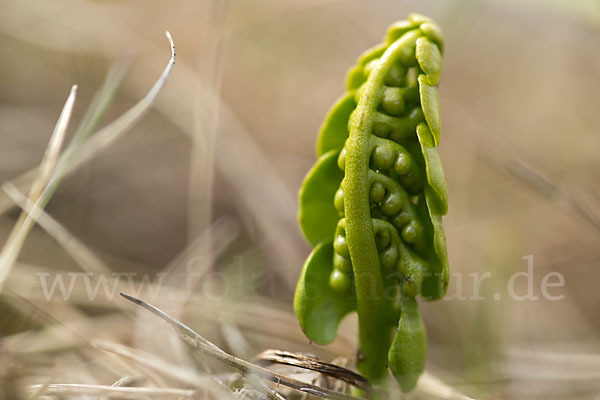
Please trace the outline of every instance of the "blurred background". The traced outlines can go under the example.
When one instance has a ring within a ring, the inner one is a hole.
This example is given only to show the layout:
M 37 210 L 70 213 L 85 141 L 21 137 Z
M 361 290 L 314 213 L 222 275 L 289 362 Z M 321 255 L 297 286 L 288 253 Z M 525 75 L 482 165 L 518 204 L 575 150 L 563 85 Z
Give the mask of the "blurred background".
M 67 139 L 72 136 L 109 72 L 128 70 L 97 129 L 108 125 L 148 93 L 170 57 L 164 30 L 172 32 L 178 57 L 170 78 L 147 114 L 112 145 L 61 181 L 46 209 L 53 222 L 49 228 L 35 226 L 27 237 L 0 295 L 0 397 L 20 399 L 39 385 L 74 383 L 110 385 L 124 376 L 138 376 L 150 387 L 190 387 L 100 348 L 99 342 L 120 343 L 200 374 L 230 371 L 190 352 L 164 323 L 101 288 L 92 300 L 80 275 L 67 301 L 58 291 L 46 299 L 41 284 L 63 274 L 67 288 L 74 272 L 88 272 L 94 287 L 101 272 L 133 277 L 133 282 L 159 283 L 172 288 L 168 296 L 155 295 L 145 287 L 138 292 L 231 353 L 248 360 L 267 348 L 306 352 L 353 366 L 356 343 L 355 317 L 345 319 L 335 343 L 326 347 L 308 343 L 297 325 L 292 308 L 293 289 L 309 249 L 296 224 L 297 190 L 315 159 L 314 145 L 319 126 L 329 107 L 344 90 L 345 73 L 362 51 L 380 41 L 389 25 L 415 11 L 437 20 L 447 37 L 440 92 L 443 126 L 439 150 L 445 169 L 451 203 L 445 221 L 452 278 L 447 299 L 422 305 L 429 338 L 428 375 L 411 398 L 600 399 L 600 167 L 600 2 L 596 0 L 442 1 L 227 0 L 166 2 L 133 0 L 79 1 L 2 0 L 0 12 L 0 182 L 13 182 L 25 195 L 42 157 L 72 84 L 79 86 Z M 0 236 L 5 244 L 22 211 L 3 190 L 0 194 Z M 548 273 L 554 273 L 546 282 L 558 283 L 544 294 L 541 286 Z M 127 279 L 121 279 L 119 290 L 129 291 Z

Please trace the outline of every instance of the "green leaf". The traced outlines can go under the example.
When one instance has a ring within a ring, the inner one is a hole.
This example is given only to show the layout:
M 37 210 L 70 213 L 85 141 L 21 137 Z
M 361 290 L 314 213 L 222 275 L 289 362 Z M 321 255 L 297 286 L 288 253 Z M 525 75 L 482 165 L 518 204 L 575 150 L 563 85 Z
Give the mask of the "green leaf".
M 433 22 L 425 22 L 420 25 L 420 30 L 431 40 L 438 45 L 440 52 L 443 53 L 444 46 L 443 35 L 440 28 Z
M 437 151 L 435 148 L 429 147 L 421 141 L 421 135 L 419 135 L 419 139 L 421 142 L 421 149 L 425 161 L 427 180 L 430 186 L 437 195 L 439 203 L 441 215 L 445 215 L 448 210 L 448 196 L 445 177 L 441 160 Z M 419 132 L 419 127 L 417 127 L 417 132 Z
M 408 20 L 412 23 L 418 25 L 428 22 L 432 22 L 434 21 L 430 18 L 419 13 L 412 13 L 408 15 Z
M 368 63 L 374 59 L 381 57 L 381 56 L 387 48 L 388 44 L 384 43 L 380 43 L 363 52 L 358 58 L 357 65 L 363 67 Z
M 316 163 L 306 176 L 299 192 L 299 223 L 303 233 L 310 244 L 314 246 L 322 241 L 333 238 L 339 218 L 338 212 L 334 205 L 334 197 L 336 192 L 339 188 L 344 175 L 337 165 L 338 150 L 332 150 L 320 157 Z
M 401 37 L 407 32 L 417 27 L 419 23 L 415 23 L 407 20 L 402 20 L 394 23 L 390 26 L 387 32 L 386 37 L 386 43 L 389 44 L 393 43 Z
M 393 375 L 399 384 L 402 391 L 406 393 L 412 390 L 416 385 L 421 374 L 424 370 L 426 358 L 426 337 L 425 328 L 418 307 L 417 303 L 414 297 L 405 296 L 401 300 L 401 316 L 399 321 L 398 328 L 388 354 L 388 363 Z
M 294 299 L 294 309 L 302 330 L 309 339 L 320 344 L 330 344 L 335 338 L 339 324 L 345 315 L 356 309 L 356 299 L 352 288 L 345 292 L 337 292 L 329 284 L 330 275 L 333 269 L 333 250 L 332 241 L 328 240 L 317 245 L 304 264 L 300 278 L 296 288 Z
M 428 147 L 435 147 L 434 139 L 429 128 L 426 123 L 422 122 L 421 122 L 417 125 L 416 130 L 420 145 L 421 144 L 422 148 L 423 146 Z
M 430 85 L 426 75 L 422 74 L 418 77 L 421 104 L 425 118 L 433 136 L 436 147 L 440 141 L 441 129 L 440 104 L 438 94 L 435 86 Z
M 425 198 L 433 232 L 433 246 L 434 258 L 429 257 L 430 269 L 430 275 L 424 280 L 422 288 L 422 297 L 427 300 L 435 300 L 443 297 L 447 289 L 449 281 L 449 265 L 447 253 L 447 245 L 442 220 L 442 207 L 436 193 L 429 187 L 425 187 Z
M 347 72 L 346 81 L 346 86 L 347 90 L 353 91 L 360 87 L 366 80 L 362 67 L 358 66 L 354 66 Z
M 385 43 L 381 43 L 368 49 L 361 54 L 358 59 L 356 66 L 351 68 L 348 72 L 346 80 L 346 87 L 348 91 L 353 91 L 362 85 L 366 81 L 367 77 L 364 70 L 365 65 L 372 60 L 381 56 L 385 50 L 387 46 Z
M 431 40 L 426 37 L 420 37 L 416 42 L 416 57 L 421 68 L 426 75 L 430 84 L 434 86 L 438 84 L 440 78 L 442 63 L 441 54 L 437 45 L 434 44 Z
M 354 98 L 354 92 L 347 92 L 335 102 L 322 125 L 319 134 L 317 144 L 317 156 L 319 157 L 331 150 L 340 150 L 344 145 L 346 140 L 349 135 L 348 126 L 350 115 L 356 107 L 356 102 Z

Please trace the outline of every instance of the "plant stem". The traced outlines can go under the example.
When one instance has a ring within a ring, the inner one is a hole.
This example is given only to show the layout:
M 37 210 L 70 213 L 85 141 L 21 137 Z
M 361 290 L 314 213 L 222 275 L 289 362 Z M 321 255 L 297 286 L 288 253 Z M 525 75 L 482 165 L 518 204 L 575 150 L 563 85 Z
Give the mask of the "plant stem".
M 389 318 L 392 301 L 384 298 L 384 287 L 378 253 L 375 242 L 371 219 L 368 178 L 369 165 L 372 148 L 372 134 L 375 114 L 381 101 L 384 80 L 391 66 L 406 44 L 405 40 L 399 39 L 388 48 L 373 69 L 364 87 L 356 109 L 352 116 L 350 134 L 346 144 L 347 157 L 345 167 L 345 178 L 343 182 L 346 237 L 353 266 L 356 289 L 359 324 L 359 354 L 357 366 L 362 374 L 375 384 L 386 376 L 387 355 L 391 342 L 391 330 L 396 321 L 390 323 Z M 406 40 L 410 40 L 409 35 L 403 35 Z

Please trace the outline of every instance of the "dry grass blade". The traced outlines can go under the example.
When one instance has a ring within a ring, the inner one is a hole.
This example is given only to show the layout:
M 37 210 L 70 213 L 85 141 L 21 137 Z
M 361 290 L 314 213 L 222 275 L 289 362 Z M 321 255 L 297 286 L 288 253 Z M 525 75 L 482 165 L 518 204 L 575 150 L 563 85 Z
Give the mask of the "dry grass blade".
M 370 390 L 371 386 L 366 378 L 348 369 L 332 364 L 324 362 L 316 358 L 301 354 L 290 352 L 270 349 L 263 352 L 256 357 L 257 361 L 261 363 L 270 362 L 293 366 L 318 372 L 324 375 L 347 382 L 361 389 Z
M 133 349 L 127 346 L 106 341 L 96 340 L 91 343 L 96 348 L 114 354 L 139 364 L 155 370 L 163 375 L 173 379 L 183 384 L 196 388 L 203 388 L 208 386 L 212 386 L 216 389 L 225 390 L 222 386 L 210 377 L 198 375 L 194 370 L 177 366 L 167 362 L 160 358 L 152 354 L 147 353 L 137 349 Z
M 210 222 L 211 207 L 197 207 L 197 204 L 210 204 L 212 198 L 215 163 L 215 151 L 221 99 L 218 95 L 221 89 L 224 68 L 223 68 L 228 25 L 228 17 L 229 1 L 223 0 L 214 0 L 208 4 L 211 17 L 203 26 L 202 38 L 210 38 L 203 49 L 198 69 L 204 80 L 197 79 L 197 84 L 194 111 L 194 128 L 192 136 L 192 146 L 189 185 L 190 205 L 188 210 L 189 218 L 189 237 L 196 237 Z M 217 31 L 216 35 L 211 35 L 212 31 Z
M 537 171 L 521 162 L 516 161 L 507 165 L 507 169 L 518 178 L 527 183 L 542 193 L 550 197 L 555 201 L 564 203 L 573 210 L 573 211 L 599 231 L 600 231 L 600 219 L 590 211 L 570 193 L 558 187 L 547 178 Z
M 64 141 L 76 98 L 77 86 L 73 85 L 60 115 L 54 130 L 39 168 L 37 176 L 32 185 L 29 195 L 29 201 L 35 204 L 39 203 L 43 196 L 43 193 L 52 176 L 55 167 L 59 161 L 59 155 Z M 36 214 L 29 214 L 23 211 L 10 234 L 0 255 L 0 291 L 1 293 L 5 281 L 11 269 L 21 250 L 25 240 L 36 219 Z
M 140 399 L 154 398 L 161 399 L 177 399 L 186 398 L 190 399 L 203 398 L 204 393 L 200 393 L 197 391 L 172 388 L 127 387 L 80 384 L 51 384 L 44 387 L 43 385 L 34 385 L 30 386 L 31 391 L 36 391 L 41 388 L 45 389 L 43 394 L 56 396 L 67 395 L 97 396 L 104 395 L 113 395 L 118 396 L 123 399 L 131 399 L 135 400 Z
M 59 117 L 58 121 L 40 165 L 37 179 L 33 183 L 30 193 L 29 198 L 39 197 L 44 189 L 59 159 L 59 155 L 62 148 L 73 109 L 77 91 L 77 85 L 73 85 L 64 107 Z
M 475 400 L 474 398 L 466 396 L 426 371 L 425 371 L 419 380 L 418 386 L 418 390 L 440 399 L 449 400 Z
M 119 379 L 110 386 L 115 387 L 122 387 L 131 386 L 136 383 L 142 380 L 140 377 L 134 376 L 126 376 Z M 114 398 L 115 397 L 107 396 L 101 396 L 100 395 L 99 400 L 110 400 Z
M 127 56 L 115 62 L 108 72 L 102 86 L 95 94 L 86 112 L 73 136 L 71 144 L 76 144 L 92 134 L 100 122 L 112 103 L 132 63 L 132 58 Z
M 36 178 L 39 166 L 37 166 L 24 173 L 13 179 L 10 181 L 22 192 L 27 192 L 30 190 L 32 183 Z M 6 196 L 0 196 L 0 214 L 2 214 L 14 207 L 14 203 L 11 199 Z
M 141 380 L 140 377 L 132 376 L 126 376 L 119 379 L 110 386 L 117 387 L 129 386 Z
M 273 400 L 286 400 L 284 396 L 283 396 L 275 390 L 270 387 L 265 383 L 255 377 L 251 377 L 248 382 L 259 391 L 264 392 L 268 399 Z
M 297 390 L 303 393 L 324 398 L 345 400 L 358 399 L 357 397 L 343 394 L 327 389 L 293 379 L 281 374 L 276 373 L 251 363 L 233 356 L 227 353 L 215 345 L 181 322 L 175 319 L 156 307 L 140 299 L 124 293 L 120 293 L 122 297 L 142 307 L 158 316 L 174 328 L 182 339 L 191 346 L 199 350 L 205 354 L 222 362 L 234 368 L 243 374 L 250 374 Z
M 49 386 L 49 382 L 45 384 L 39 384 L 34 386 L 36 387 L 31 387 L 30 389 L 31 391 L 28 397 L 27 396 L 27 400 L 35 400 L 39 398 Z
M 65 250 L 81 267 L 84 271 L 89 272 L 103 274 L 110 274 L 110 268 L 97 256 L 87 247 L 74 236 L 63 226 L 40 208 L 31 202 L 19 191 L 17 187 L 10 182 L 8 182 L 3 185 L 4 192 L 22 209 L 29 214 L 34 214 L 37 216 L 36 223 L 40 226 L 58 242 Z

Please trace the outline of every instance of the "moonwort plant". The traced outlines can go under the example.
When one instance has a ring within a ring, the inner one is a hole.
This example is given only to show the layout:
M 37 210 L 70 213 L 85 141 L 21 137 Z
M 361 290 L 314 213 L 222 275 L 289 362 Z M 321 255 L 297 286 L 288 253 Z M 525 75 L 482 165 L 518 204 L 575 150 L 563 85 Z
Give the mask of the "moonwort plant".
M 440 78 L 443 41 L 440 29 L 430 18 L 412 13 L 407 20 L 395 23 L 389 28 L 384 42 L 364 52 L 347 75 L 346 92 L 333 106 L 322 125 L 317 142 L 317 162 L 306 176 L 299 193 L 299 222 L 304 235 L 314 248 L 304 265 L 295 293 L 294 306 L 301 328 L 309 339 L 322 345 L 334 341 L 341 318 L 357 310 L 359 325 L 359 347 L 356 364 L 360 372 L 375 384 L 384 380 L 388 366 L 404 392 L 412 391 L 424 369 L 426 350 L 426 334 L 416 299 L 417 294 L 424 300 L 440 299 L 446 292 L 449 277 L 446 244 L 442 221 L 448 207 L 447 192 L 441 162 L 435 148 L 440 142 L 440 107 L 436 88 Z

